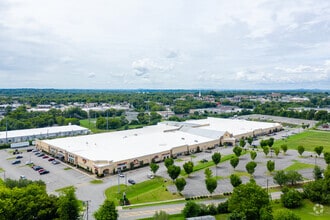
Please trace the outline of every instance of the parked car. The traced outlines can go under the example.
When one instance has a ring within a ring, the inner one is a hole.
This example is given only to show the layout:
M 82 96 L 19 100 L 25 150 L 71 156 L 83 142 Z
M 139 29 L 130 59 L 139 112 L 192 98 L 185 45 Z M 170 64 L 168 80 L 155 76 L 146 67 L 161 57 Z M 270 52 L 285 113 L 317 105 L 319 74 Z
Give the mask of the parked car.
M 46 174 L 50 172 L 47 170 L 42 170 L 42 171 L 38 173 L 41 175 Z
M 13 165 L 18 164 L 22 163 L 21 162 L 21 160 L 16 160 L 12 161 L 12 163 Z
M 32 149 L 27 149 L 27 152 L 32 152 L 34 150 Z
M 38 171 L 39 173 L 44 171 L 46 169 L 39 169 Z
M 16 155 L 16 159 L 20 159 L 24 157 L 22 155 L 18 155 L 17 157 Z
M 56 159 L 52 158 L 49 158 L 48 161 L 54 161 Z
M 32 166 L 32 170 L 33 168 L 36 172 L 37 171 L 41 169 L 44 169 L 40 166 Z
M 132 179 L 128 179 L 128 183 L 129 183 L 133 185 L 137 183 Z
M 42 157 L 46 155 L 44 153 L 40 153 L 38 156 L 38 157 Z
M 149 179 L 153 179 L 154 178 L 154 174 L 147 174 L 147 176 Z
M 204 163 L 208 162 L 208 160 L 206 159 L 202 159 L 201 162 Z
M 21 175 L 20 178 L 21 179 L 23 180 L 27 178 L 23 175 Z
M 53 160 L 52 163 L 53 164 L 55 165 L 61 163 L 59 161 L 55 160 Z
M 35 150 L 33 150 L 31 151 L 35 153 L 39 151 L 37 149 L 33 149 Z
M 34 164 L 33 161 L 26 161 L 26 163 L 24 164 L 29 165 Z
M 40 152 L 35 152 L 36 157 L 37 156 L 41 154 Z
M 50 157 L 48 155 L 44 155 L 42 158 L 42 159 L 46 159 Z
M 118 177 L 124 178 L 125 176 L 125 175 L 121 173 L 117 174 L 120 176 Z

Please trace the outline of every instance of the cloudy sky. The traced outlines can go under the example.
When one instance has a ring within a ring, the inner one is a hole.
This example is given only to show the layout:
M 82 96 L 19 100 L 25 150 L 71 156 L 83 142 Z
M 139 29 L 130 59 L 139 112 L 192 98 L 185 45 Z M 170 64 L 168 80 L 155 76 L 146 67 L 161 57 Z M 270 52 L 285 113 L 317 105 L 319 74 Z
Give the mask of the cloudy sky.
M 314 89 L 330 89 L 330 0 L 294 0 L 286 1 L 270 0 L 143 0 L 91 0 L 0 0 L 0 88 L 81 88 L 104 89 L 134 89 L 138 88 L 165 89 L 293 89 L 301 88 Z

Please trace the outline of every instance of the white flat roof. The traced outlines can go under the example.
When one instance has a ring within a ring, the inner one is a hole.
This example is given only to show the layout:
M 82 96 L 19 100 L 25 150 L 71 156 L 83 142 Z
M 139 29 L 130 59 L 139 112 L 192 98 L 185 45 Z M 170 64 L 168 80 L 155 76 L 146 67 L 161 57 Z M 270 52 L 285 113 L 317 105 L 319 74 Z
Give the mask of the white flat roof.
M 175 147 L 211 141 L 214 139 L 208 138 L 183 132 L 177 130 L 164 132 L 164 131 L 169 130 L 177 129 L 177 127 L 161 124 L 150 126 L 139 129 L 103 133 L 97 134 L 49 140 L 42 140 L 46 143 L 58 147 L 87 159 L 94 160 L 94 161 L 98 160 L 119 161 L 136 157 L 157 153 L 171 149 Z
M 7 138 L 23 137 L 28 136 L 40 135 L 56 133 L 62 132 L 77 131 L 83 130 L 87 130 L 89 129 L 80 126 L 74 125 L 69 125 L 65 126 L 47 127 L 41 128 L 29 129 L 15 130 L 7 131 Z M 2 131 L 1 133 L 0 131 L 0 139 L 6 138 L 6 131 Z
M 187 145 L 193 145 L 197 143 L 203 143 L 213 141 L 220 137 L 226 131 L 235 135 L 246 133 L 258 129 L 270 128 L 281 124 L 276 123 L 258 122 L 234 119 L 208 118 L 200 120 L 193 120 L 181 123 L 164 122 L 157 125 L 149 126 L 139 129 L 121 131 L 71 137 L 48 140 L 42 140 L 47 144 L 58 147 L 87 159 L 95 161 L 99 160 L 114 161 L 119 161 L 161 152 L 169 150 L 175 147 Z M 194 125 L 206 125 L 204 126 L 198 126 L 193 133 Z M 183 125 L 188 126 L 190 129 L 181 129 Z M 208 135 L 204 134 L 207 132 L 212 132 Z
M 208 126 L 202 126 L 198 128 L 203 129 L 205 129 L 223 132 L 227 131 L 235 136 L 243 134 L 254 131 L 255 130 L 262 129 L 266 129 L 278 126 L 281 124 L 277 123 L 261 122 L 254 121 L 250 121 L 239 119 L 234 119 L 212 118 L 210 117 L 206 119 L 194 120 L 185 121 L 187 122 L 185 123 L 189 123 L 201 125 L 207 125 L 208 123 Z

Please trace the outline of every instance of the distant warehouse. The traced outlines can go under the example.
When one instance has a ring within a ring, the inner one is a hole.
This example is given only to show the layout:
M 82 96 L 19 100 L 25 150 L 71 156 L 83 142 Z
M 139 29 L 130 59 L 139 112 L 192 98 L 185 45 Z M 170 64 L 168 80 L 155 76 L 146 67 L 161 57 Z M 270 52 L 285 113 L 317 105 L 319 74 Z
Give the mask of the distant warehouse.
M 28 142 L 29 141 L 33 141 L 37 139 L 45 139 L 61 137 L 68 136 L 85 135 L 90 133 L 89 129 L 75 125 L 70 125 L 66 126 L 49 127 L 30 129 L 16 130 L 6 131 L 0 132 L 0 144 L 6 144 L 4 143 L 13 144 L 17 144 L 13 146 L 20 146 L 20 143 Z
M 169 157 L 174 157 L 225 145 L 234 145 L 240 138 L 251 137 L 274 132 L 282 129 L 281 124 L 275 123 L 258 122 L 234 119 L 207 118 L 200 120 L 192 120 L 184 122 L 174 122 L 168 121 L 138 129 L 104 133 L 48 140 L 39 140 L 35 143 L 37 148 L 47 152 L 56 157 L 85 169 L 95 174 L 108 174 L 113 173 L 119 170 L 132 169 L 153 162 L 161 161 Z

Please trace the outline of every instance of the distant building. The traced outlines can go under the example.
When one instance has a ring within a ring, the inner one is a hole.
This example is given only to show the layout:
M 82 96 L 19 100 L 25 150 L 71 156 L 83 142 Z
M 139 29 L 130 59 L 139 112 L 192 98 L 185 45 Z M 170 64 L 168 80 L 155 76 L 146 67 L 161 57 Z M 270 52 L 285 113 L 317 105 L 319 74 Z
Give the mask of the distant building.
M 48 127 L 42 128 L 28 129 L 18 130 L 4 131 L 0 132 L 0 144 L 10 143 L 16 143 L 29 141 L 33 141 L 37 139 L 45 139 L 61 137 L 69 136 L 84 135 L 88 134 L 91 132 L 86 128 L 75 125 L 69 125 L 67 126 Z

